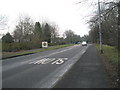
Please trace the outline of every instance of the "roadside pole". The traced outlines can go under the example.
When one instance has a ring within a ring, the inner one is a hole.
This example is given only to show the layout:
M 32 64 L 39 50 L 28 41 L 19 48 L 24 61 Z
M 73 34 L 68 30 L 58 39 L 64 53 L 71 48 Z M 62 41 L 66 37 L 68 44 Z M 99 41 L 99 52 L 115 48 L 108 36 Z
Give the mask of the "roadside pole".
M 120 35 L 120 1 L 116 3 L 119 3 L 117 4 L 118 10 L 118 50 L 120 50 L 120 41 L 119 37 L 120 39 L 119 33 Z M 119 75 L 120 76 L 120 61 L 119 62 L 120 57 L 118 55 L 118 77 Z M 118 84 L 118 88 L 120 88 L 120 77 L 119 78 Z
M 102 42 L 102 29 L 101 20 L 101 16 L 100 5 L 100 1 L 98 0 L 98 7 L 99 19 L 99 34 L 100 46 L 100 53 L 102 54 L 103 53 Z

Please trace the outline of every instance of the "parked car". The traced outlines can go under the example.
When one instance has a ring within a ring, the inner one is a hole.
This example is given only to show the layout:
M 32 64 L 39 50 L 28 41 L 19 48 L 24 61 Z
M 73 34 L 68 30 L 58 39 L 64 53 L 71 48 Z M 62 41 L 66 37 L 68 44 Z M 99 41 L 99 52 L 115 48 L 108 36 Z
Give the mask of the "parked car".
M 87 46 L 87 42 L 85 41 L 83 41 L 82 44 L 82 46 Z

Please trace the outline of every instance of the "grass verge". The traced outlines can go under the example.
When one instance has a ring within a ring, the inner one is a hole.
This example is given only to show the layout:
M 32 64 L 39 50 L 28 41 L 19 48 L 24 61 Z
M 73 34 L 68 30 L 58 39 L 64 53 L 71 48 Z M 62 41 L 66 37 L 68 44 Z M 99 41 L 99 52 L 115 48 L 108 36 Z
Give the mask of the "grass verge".
M 118 64 L 120 61 L 117 60 L 119 60 L 118 57 L 120 56 L 120 52 L 118 52 L 118 50 L 114 47 L 106 45 L 103 45 L 103 52 L 105 53 L 101 54 L 101 55 L 105 68 L 106 66 L 106 71 L 107 71 L 109 76 L 111 79 L 111 88 L 117 88 L 118 86 L 119 79 L 118 76 Z M 99 48 L 99 44 L 96 44 L 97 52 L 98 50 L 100 54 Z
M 37 49 L 27 50 L 16 52 L 2 52 L 2 58 L 3 60 L 9 58 L 18 57 L 16 56 L 21 56 L 25 55 L 32 54 L 45 51 L 57 49 L 66 47 L 75 45 L 73 44 L 64 44 L 66 45 L 61 45 L 53 46 L 46 48 L 41 48 Z

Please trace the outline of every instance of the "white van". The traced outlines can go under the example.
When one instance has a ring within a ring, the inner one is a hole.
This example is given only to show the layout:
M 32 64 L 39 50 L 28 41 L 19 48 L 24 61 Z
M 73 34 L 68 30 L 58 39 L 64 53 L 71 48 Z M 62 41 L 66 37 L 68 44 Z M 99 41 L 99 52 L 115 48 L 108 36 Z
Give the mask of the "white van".
M 82 46 L 87 46 L 87 42 L 85 41 L 83 41 L 82 44 Z

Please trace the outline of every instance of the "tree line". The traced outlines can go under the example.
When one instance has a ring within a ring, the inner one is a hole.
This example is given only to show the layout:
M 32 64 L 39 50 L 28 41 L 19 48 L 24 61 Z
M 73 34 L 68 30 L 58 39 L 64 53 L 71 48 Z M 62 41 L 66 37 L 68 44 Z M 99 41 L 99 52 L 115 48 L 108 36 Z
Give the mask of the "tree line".
M 29 49 L 40 48 L 42 47 L 42 44 L 40 44 L 44 41 L 47 41 L 49 45 L 50 46 L 57 45 L 77 43 L 81 41 L 81 39 L 80 35 L 76 35 L 72 30 L 66 30 L 61 38 L 58 31 L 58 29 L 57 25 L 48 23 L 40 23 L 39 21 L 34 23 L 32 19 L 30 17 L 26 16 L 27 17 L 23 17 L 19 18 L 19 20 L 16 26 L 15 25 L 15 29 L 12 34 L 8 33 L 2 37 L 2 43 L 3 45 L 2 50 L 5 51 L 16 51 Z
M 119 21 L 120 23 L 120 2 L 118 2 L 118 3 L 114 1 L 115 2 L 106 2 L 102 3 L 101 8 L 101 17 L 102 33 L 102 40 L 103 44 L 114 46 L 119 50 L 120 50 L 118 42 L 119 39 L 120 41 L 120 36 L 118 35 L 120 31 L 119 24 L 120 26 Z M 89 22 L 89 25 L 91 30 L 89 32 L 89 38 L 91 42 L 95 43 L 99 43 L 99 23 L 98 25 L 99 21 L 98 23 L 99 16 L 98 18 L 98 13 L 96 13 L 96 15 L 92 18 L 91 19 Z

